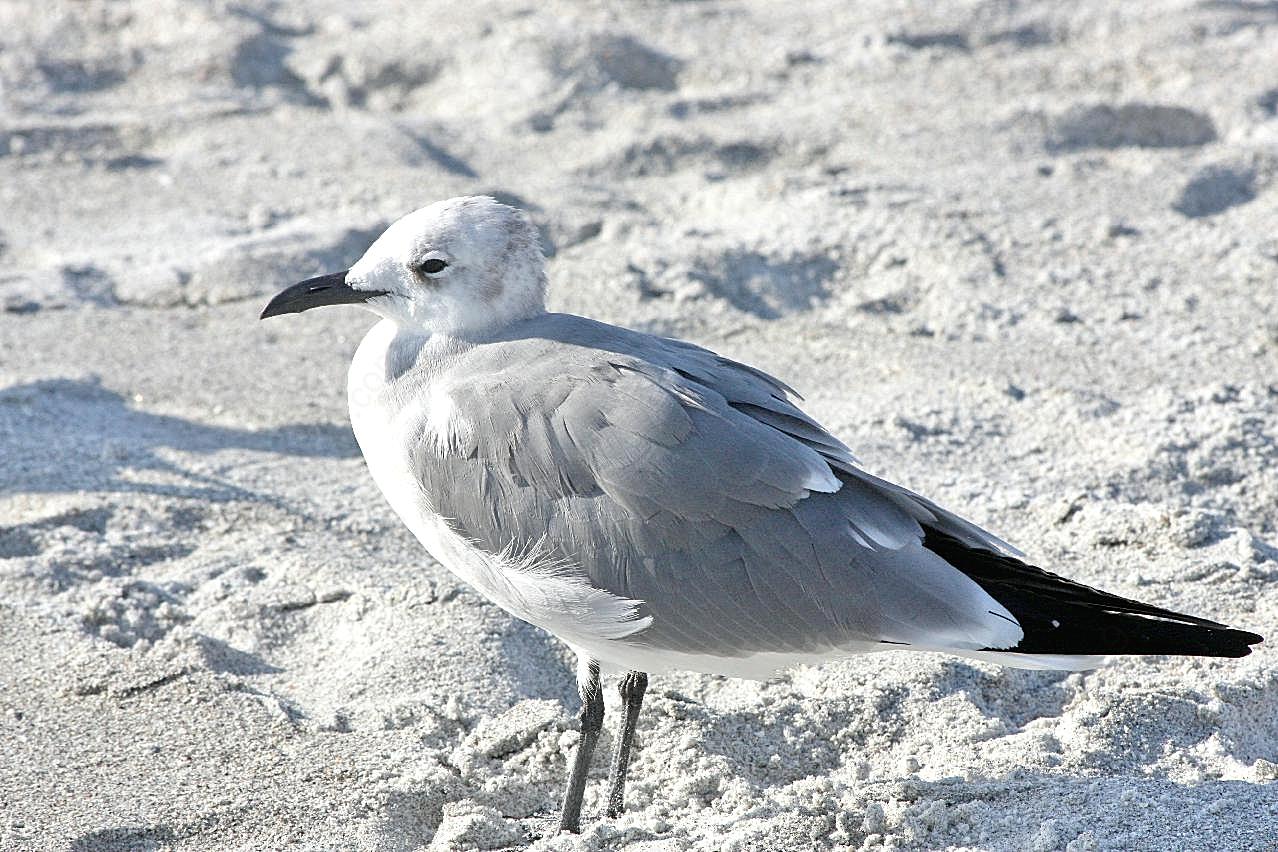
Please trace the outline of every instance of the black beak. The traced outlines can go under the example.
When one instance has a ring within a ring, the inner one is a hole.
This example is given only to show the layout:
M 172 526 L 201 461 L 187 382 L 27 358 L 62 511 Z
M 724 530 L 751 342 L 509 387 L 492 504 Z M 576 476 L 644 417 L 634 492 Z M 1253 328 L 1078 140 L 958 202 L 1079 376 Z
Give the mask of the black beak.
M 345 283 L 347 271 L 338 272 L 307 279 L 280 292 L 267 304 L 260 315 L 261 319 L 292 313 L 299 313 L 315 307 L 342 304 L 360 304 L 378 296 L 385 295 L 387 291 L 355 290 Z

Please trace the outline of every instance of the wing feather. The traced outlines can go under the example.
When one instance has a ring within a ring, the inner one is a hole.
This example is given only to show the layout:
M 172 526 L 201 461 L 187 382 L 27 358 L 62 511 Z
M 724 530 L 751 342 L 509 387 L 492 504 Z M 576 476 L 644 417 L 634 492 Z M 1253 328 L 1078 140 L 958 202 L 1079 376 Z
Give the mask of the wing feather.
M 692 346 L 563 315 L 546 315 L 535 328 L 516 329 L 506 338 L 477 346 L 453 367 L 449 391 L 457 411 L 468 420 L 470 441 L 447 449 L 424 441 L 411 452 L 415 471 L 431 502 L 463 535 L 491 553 L 526 552 L 537 541 L 555 563 L 576 570 L 591 586 L 640 605 L 637 613 L 651 625 L 620 640 L 689 653 L 736 657 L 758 652 L 824 652 L 859 643 L 886 641 L 976 649 L 1011 647 L 1021 636 L 1014 620 L 974 582 L 922 547 L 920 520 L 946 524 L 970 539 L 988 540 L 983 532 L 906 491 L 859 472 L 848 449 L 790 401 L 791 389 L 766 374 Z

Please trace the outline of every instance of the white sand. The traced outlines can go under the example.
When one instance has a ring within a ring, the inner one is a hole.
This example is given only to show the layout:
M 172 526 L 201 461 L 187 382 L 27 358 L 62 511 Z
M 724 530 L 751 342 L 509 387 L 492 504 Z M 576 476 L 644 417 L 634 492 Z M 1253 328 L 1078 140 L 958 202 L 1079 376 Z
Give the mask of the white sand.
M 0 849 L 375 849 L 460 848 L 773 850 L 911 848 L 1025 850 L 1275 849 L 1278 826 L 1278 662 L 1269 647 L 1244 660 L 1126 659 L 1084 676 L 1010 671 L 935 656 L 887 655 L 826 665 L 766 685 L 686 675 L 656 678 L 641 721 L 628 816 L 599 822 L 606 758 L 600 753 L 581 837 L 549 838 L 576 706 L 569 656 L 553 639 L 502 614 L 434 565 L 390 514 L 367 476 L 346 424 L 343 371 L 370 318 L 351 308 L 258 324 L 263 299 L 297 278 L 349 264 L 388 219 L 440 197 L 488 190 L 521 201 L 544 223 L 557 307 L 690 338 L 779 373 L 878 472 L 920 490 L 1018 543 L 1045 567 L 1115 591 L 1272 635 L 1278 607 L 1278 18 L 1272 2 L 967 3 L 944 15 L 921 3 L 631 2 L 609 11 L 571 2 L 488 4 L 466 15 L 416 0 L 348 3 L 13 2 L 0 5 L 0 800 Z

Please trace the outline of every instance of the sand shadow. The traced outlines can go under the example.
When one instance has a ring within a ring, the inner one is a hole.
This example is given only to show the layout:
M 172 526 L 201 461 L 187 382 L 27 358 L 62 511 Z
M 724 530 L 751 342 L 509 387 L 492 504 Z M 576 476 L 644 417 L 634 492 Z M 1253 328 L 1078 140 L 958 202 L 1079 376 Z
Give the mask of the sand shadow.
M 502 631 L 500 642 L 505 664 L 504 673 L 513 687 L 517 700 L 529 698 L 557 700 L 565 706 L 565 712 L 575 712 L 578 704 L 575 670 L 570 662 L 571 655 L 559 641 L 543 630 L 513 617 Z
M 171 847 L 179 837 L 167 826 L 159 825 L 150 827 L 136 826 L 124 826 L 92 831 L 75 838 L 69 847 L 72 852 L 147 852 Z
M 198 637 L 199 645 L 205 664 L 210 671 L 241 676 L 282 673 L 287 670 L 268 662 L 260 655 L 240 650 L 223 641 L 201 633 Z
M 780 711 L 775 718 L 765 721 L 757 710 L 723 712 L 709 708 L 694 699 L 667 691 L 663 697 L 680 703 L 679 716 L 699 721 L 702 733 L 699 745 L 706 753 L 722 757 L 736 776 L 761 786 L 791 783 L 804 778 L 827 776 L 844 760 L 837 746 L 820 736 L 817 727 L 806 722 L 811 707 L 805 703 L 797 703 Z M 778 736 L 782 730 L 800 733 L 796 736 Z M 840 722 L 838 727 L 845 727 L 848 723 Z
M 122 394 L 104 387 L 99 380 L 48 379 L 0 389 L 0 494 L 94 491 L 145 493 L 216 501 L 243 500 L 276 503 L 276 498 L 242 488 L 213 475 L 185 468 L 163 456 L 164 448 L 190 453 L 209 454 L 230 448 L 316 457 L 350 458 L 359 452 L 349 427 L 324 423 L 292 424 L 259 431 L 206 424 L 173 416 L 151 413 L 132 407 Z
M 1278 812 L 1278 785 L 1235 780 L 1179 781 L 1164 777 L 1018 770 L 1005 779 L 972 780 L 954 777 L 931 781 L 913 777 L 863 783 L 870 797 L 909 802 L 943 801 L 948 808 L 976 804 L 1004 816 L 1004 838 L 995 837 L 981 848 L 1066 848 L 1063 837 L 1056 845 L 1038 844 L 1030 846 L 1007 842 L 1028 824 L 1039 823 L 1037 801 L 1042 801 L 1073 833 L 1085 828 L 1098 840 L 1109 839 L 1100 848 L 1156 850 L 1222 848 L 1215 846 L 1196 846 L 1186 835 L 1187 808 L 1193 808 L 1190 791 L 1204 791 L 1207 795 L 1198 800 L 1209 802 L 1192 820 L 1194 827 L 1208 837 L 1228 824 L 1229 849 L 1273 850 L 1273 815 Z M 1139 817 L 1133 826 L 1131 807 L 1116 807 L 1119 801 L 1139 802 Z
M 865 696 L 848 701 L 817 699 L 777 703 L 766 712 L 761 708 L 729 712 L 715 711 L 693 699 L 667 692 L 664 698 L 680 702 L 680 716 L 697 720 L 703 733 L 700 745 L 706 752 L 724 757 L 736 774 L 760 784 L 786 783 L 831 773 L 861 752 L 870 752 L 896 742 L 909 732 L 921 695 L 931 701 L 962 694 L 983 717 L 1000 720 L 1006 734 L 1017 732 L 1033 719 L 1059 717 L 1072 697 L 1064 682 L 1072 672 L 1005 669 L 993 674 L 959 660 L 943 660 L 922 682 L 886 684 Z M 829 738 L 823 731 L 865 730 L 866 717 L 875 719 L 873 740 Z M 779 730 L 788 732 L 784 737 L 774 736 Z M 823 720 L 813 725 L 813 717 Z
M 193 838 L 205 836 L 218 829 L 225 816 L 208 815 L 176 826 L 164 824 L 150 825 L 125 825 L 89 831 L 73 839 L 68 848 L 71 852 L 147 852 L 151 850 L 172 849 Z

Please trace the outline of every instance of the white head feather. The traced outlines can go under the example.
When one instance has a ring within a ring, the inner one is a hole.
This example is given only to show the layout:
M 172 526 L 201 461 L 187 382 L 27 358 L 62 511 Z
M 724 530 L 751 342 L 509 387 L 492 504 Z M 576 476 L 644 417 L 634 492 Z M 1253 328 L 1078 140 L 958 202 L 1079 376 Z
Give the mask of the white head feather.
M 546 280 L 537 231 L 525 213 L 484 196 L 457 197 L 423 207 L 397 220 L 374 242 L 346 276 L 347 283 L 356 290 L 386 291 L 386 295 L 368 300 L 367 307 L 390 320 L 434 334 L 469 336 L 483 333 L 544 312 Z

